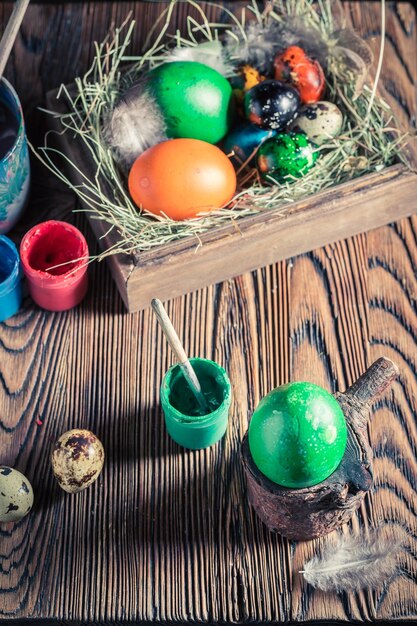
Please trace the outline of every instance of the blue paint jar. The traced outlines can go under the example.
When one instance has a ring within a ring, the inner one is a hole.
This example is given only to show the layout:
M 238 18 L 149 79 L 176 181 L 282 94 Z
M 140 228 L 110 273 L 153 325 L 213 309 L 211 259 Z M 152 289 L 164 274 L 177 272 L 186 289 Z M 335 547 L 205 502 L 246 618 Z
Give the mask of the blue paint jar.
M 21 281 L 20 260 L 18 252 L 13 242 L 6 236 L 0 235 L 0 323 L 14 315 L 20 308 L 22 297 Z
M 29 155 L 22 109 L 16 92 L 5 78 L 0 78 L 0 233 L 6 233 L 13 227 L 20 217 L 26 205 L 28 199 L 30 183 L 30 170 Z

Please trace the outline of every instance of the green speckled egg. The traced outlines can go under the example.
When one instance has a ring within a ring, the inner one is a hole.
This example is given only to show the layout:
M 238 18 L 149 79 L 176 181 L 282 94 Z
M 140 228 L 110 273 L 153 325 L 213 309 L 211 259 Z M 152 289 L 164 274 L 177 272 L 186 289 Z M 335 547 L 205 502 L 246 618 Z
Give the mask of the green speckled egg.
M 27 478 L 20 472 L 13 468 L 5 466 L 0 466 L 0 522 L 13 522 L 18 521 L 27 515 L 32 508 L 34 497 L 32 487 Z
M 228 81 L 217 71 L 201 63 L 177 61 L 163 64 L 151 71 L 148 76 L 148 87 L 161 111 L 166 127 L 167 136 L 171 138 L 192 138 L 201 140 L 211 143 L 216 143 L 222 139 L 230 129 L 232 120 L 232 88 Z
M 289 488 L 303 488 L 318 484 L 330 476 L 340 464 L 345 451 L 347 439 L 347 428 L 343 412 L 339 404 L 331 394 L 319 386 L 306 382 L 295 382 L 278 387 L 264 397 L 254 412 L 249 427 L 249 448 L 255 464 L 264 475 L 276 484 Z
M 302 176 L 310 170 L 316 162 L 318 155 L 316 148 L 308 139 L 304 133 L 299 133 L 292 132 L 288 133 L 277 133 L 274 137 L 263 142 L 258 152 L 257 164 L 263 178 L 270 182 L 277 182 L 290 181 L 292 177 L 298 178 Z

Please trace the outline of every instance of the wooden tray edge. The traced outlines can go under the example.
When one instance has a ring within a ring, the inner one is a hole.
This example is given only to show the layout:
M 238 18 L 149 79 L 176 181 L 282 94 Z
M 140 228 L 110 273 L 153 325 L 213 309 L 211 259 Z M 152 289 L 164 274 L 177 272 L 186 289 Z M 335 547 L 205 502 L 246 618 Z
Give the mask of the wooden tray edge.
M 337 187 L 333 198 L 328 198 L 322 205 L 308 208 L 303 212 L 293 213 L 282 219 L 269 222 L 257 232 L 238 233 L 204 244 L 200 247 L 188 248 L 163 259 L 150 260 L 137 266 L 132 273 L 127 284 L 129 311 L 133 312 L 148 307 L 153 296 L 166 300 L 281 260 L 305 253 L 322 246 L 384 225 L 417 212 L 417 177 L 405 168 L 392 181 L 376 185 L 365 192 L 353 193 L 341 199 L 337 199 Z M 401 185 L 401 194 L 397 191 Z

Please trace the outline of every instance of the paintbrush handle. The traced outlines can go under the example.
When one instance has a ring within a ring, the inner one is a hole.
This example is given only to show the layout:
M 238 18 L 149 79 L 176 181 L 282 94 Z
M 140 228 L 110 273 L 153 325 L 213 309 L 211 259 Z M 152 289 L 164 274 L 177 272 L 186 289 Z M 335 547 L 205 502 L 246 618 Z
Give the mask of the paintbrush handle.
M 0 80 L 2 76 L 14 43 L 24 16 L 28 7 L 30 0 L 17 0 L 0 42 Z
M 184 363 L 189 360 L 186 353 L 167 313 L 162 303 L 159 299 L 153 299 L 151 303 L 153 309 L 157 317 L 165 336 L 169 343 L 179 363 Z
M 187 355 L 161 301 L 157 299 L 153 299 L 151 304 L 161 326 L 165 336 L 169 343 L 183 371 L 185 377 L 193 393 L 199 404 L 201 409 L 207 411 L 208 409 L 206 401 L 202 392 L 200 384 L 193 368 L 192 367 Z

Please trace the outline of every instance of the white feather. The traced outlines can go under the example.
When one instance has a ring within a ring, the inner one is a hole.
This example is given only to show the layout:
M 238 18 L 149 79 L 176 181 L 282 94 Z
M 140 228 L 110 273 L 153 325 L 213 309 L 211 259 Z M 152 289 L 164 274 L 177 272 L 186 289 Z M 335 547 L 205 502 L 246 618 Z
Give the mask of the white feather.
M 271 70 L 271 66 L 276 52 L 279 47 L 279 29 L 278 24 L 274 23 L 266 25 L 256 22 L 249 22 L 246 27 L 245 32 L 245 38 L 242 38 L 238 31 L 227 34 L 226 43 L 226 50 L 231 59 L 235 59 L 240 63 L 246 63 L 255 67 L 263 73 L 267 73 Z
M 320 557 L 316 556 L 306 563 L 302 572 L 307 582 L 313 586 L 325 591 L 356 591 L 360 589 L 378 587 L 395 574 L 398 564 L 398 555 L 401 548 L 401 541 L 384 538 L 375 533 L 370 538 L 356 537 L 340 538 L 336 545 L 329 543 Z
M 309 54 L 315 57 L 325 66 L 328 55 L 328 48 L 319 31 L 306 28 L 301 19 L 296 18 L 283 24 L 272 20 L 265 22 L 248 22 L 245 28 L 245 37 L 242 38 L 241 33 L 235 29 L 226 35 L 226 55 L 239 64 L 246 63 L 255 67 L 262 73 L 271 74 L 275 55 L 292 45 L 300 45 Z
M 127 91 L 110 114 L 103 127 L 103 138 L 113 149 L 116 160 L 124 167 L 129 168 L 140 154 L 150 147 L 167 139 L 165 122 L 153 98 L 146 89 L 146 82 L 141 82 Z
M 216 40 L 202 43 L 195 46 L 177 47 L 170 50 L 164 58 L 164 62 L 187 61 L 199 62 L 210 67 L 226 77 L 232 76 L 234 72 L 234 66 L 227 60 L 225 50 L 220 41 Z

